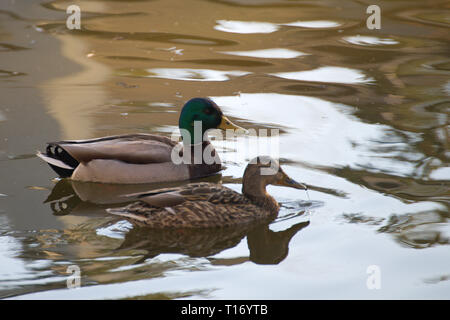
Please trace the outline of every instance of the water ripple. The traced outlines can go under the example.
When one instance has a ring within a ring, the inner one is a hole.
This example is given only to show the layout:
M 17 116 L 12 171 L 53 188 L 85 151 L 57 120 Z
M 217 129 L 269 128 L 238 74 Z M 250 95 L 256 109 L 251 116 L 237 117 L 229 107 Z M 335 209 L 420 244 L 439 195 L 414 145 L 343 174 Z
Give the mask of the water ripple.
M 301 56 L 308 55 L 308 53 L 306 53 L 294 50 L 283 48 L 269 48 L 271 49 L 266 49 L 246 51 L 225 51 L 221 53 L 232 55 L 252 57 L 259 58 L 268 58 L 283 59 L 287 59 L 296 58 Z
M 309 28 L 314 28 L 312 29 L 321 28 L 335 28 L 341 26 L 341 24 L 337 22 L 333 21 L 328 21 L 322 20 L 324 21 L 315 20 L 317 21 L 299 21 L 288 23 L 282 24 L 282 25 L 294 27 Z
M 368 77 L 363 73 L 359 70 L 341 67 L 334 67 L 329 66 L 325 67 L 321 67 L 313 70 L 303 71 L 286 72 L 276 73 L 271 74 L 271 75 L 287 79 L 304 81 L 321 82 L 341 83 L 346 84 L 355 84 L 370 83 L 374 81 L 374 79 Z
M 231 77 L 237 77 L 246 75 L 251 73 L 250 72 L 240 71 L 223 71 L 207 69 L 177 68 L 153 68 L 155 69 L 137 70 L 132 69 L 126 70 L 122 70 L 118 73 L 123 76 L 133 76 L 153 78 L 160 78 L 176 80 L 195 81 L 225 81 L 230 80 Z
M 280 28 L 276 24 L 265 22 L 243 21 L 217 20 L 217 24 L 214 29 L 225 32 L 246 34 L 263 33 L 271 33 L 276 31 Z
M 342 39 L 347 42 L 352 44 L 364 46 L 385 45 L 394 45 L 400 43 L 397 41 L 392 39 L 386 38 L 382 38 L 371 36 L 364 36 L 359 35 L 355 36 L 351 36 L 345 37 Z

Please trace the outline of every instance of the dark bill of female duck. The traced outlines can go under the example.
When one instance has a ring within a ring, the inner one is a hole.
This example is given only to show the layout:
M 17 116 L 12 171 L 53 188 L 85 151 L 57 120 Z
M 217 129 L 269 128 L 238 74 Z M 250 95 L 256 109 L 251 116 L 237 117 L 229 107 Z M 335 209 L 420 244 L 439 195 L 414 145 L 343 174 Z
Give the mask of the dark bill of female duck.
M 47 162 L 54 171 L 63 178 L 68 177 L 78 181 L 127 184 L 152 183 L 179 181 L 199 178 L 214 174 L 221 170 L 220 158 L 215 156 L 216 162 L 209 164 L 204 162 L 192 164 L 175 164 L 171 157 L 173 149 L 178 146 L 178 142 L 164 136 L 149 134 L 127 134 L 84 140 L 68 140 L 48 143 L 45 153 L 38 152 L 37 156 Z M 234 124 L 225 116 L 217 104 L 207 98 L 193 98 L 186 103 L 181 111 L 179 121 L 179 129 L 183 132 L 188 132 L 192 136 L 187 140 L 183 140 L 183 149 L 192 147 L 197 142 L 201 142 L 203 150 L 208 147 L 216 154 L 205 133 L 210 129 L 237 129 L 246 130 Z M 196 121 L 201 123 L 201 135 L 195 135 L 194 126 Z
M 273 184 L 275 185 L 284 186 L 298 189 L 307 190 L 307 186 L 303 184 L 296 181 L 283 172 L 284 175 L 280 178 L 280 180 Z

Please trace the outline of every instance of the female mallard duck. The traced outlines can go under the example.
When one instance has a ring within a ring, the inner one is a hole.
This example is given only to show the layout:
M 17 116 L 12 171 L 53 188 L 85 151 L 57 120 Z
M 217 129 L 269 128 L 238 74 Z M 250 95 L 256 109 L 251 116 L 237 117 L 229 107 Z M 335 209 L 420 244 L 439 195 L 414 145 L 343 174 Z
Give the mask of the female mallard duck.
M 94 182 L 131 184 L 179 181 L 193 179 L 210 175 L 221 170 L 221 163 L 205 133 L 209 129 L 242 129 L 234 124 L 224 116 L 221 110 L 212 100 L 204 98 L 193 98 L 186 103 L 182 109 L 179 120 L 179 126 L 183 139 L 183 148 L 177 149 L 180 145 L 167 137 L 150 134 L 138 134 L 118 135 L 86 140 L 73 140 L 48 143 L 45 154 L 38 152 L 38 156 L 49 164 L 54 171 L 62 177 L 70 177 L 74 180 Z M 199 154 L 193 150 L 201 146 L 202 153 L 207 148 L 214 161 L 204 161 L 203 156 L 199 160 L 174 163 L 172 156 L 174 149 L 180 157 L 188 156 L 190 160 L 194 160 L 193 154 Z M 196 131 L 198 122 L 201 124 L 201 131 Z
M 268 184 L 286 186 L 306 190 L 306 186 L 293 180 L 282 170 L 277 161 L 268 157 L 257 157 L 248 164 L 244 173 L 241 194 L 221 185 L 206 183 L 192 183 L 181 187 L 161 189 L 138 195 L 138 201 L 121 208 L 107 209 L 108 212 L 116 215 L 123 216 L 132 221 L 155 228 L 205 228 L 228 227 L 259 221 L 264 222 L 274 219 L 277 215 L 279 208 L 278 202 L 265 191 Z M 274 168 L 270 174 L 266 171 Z

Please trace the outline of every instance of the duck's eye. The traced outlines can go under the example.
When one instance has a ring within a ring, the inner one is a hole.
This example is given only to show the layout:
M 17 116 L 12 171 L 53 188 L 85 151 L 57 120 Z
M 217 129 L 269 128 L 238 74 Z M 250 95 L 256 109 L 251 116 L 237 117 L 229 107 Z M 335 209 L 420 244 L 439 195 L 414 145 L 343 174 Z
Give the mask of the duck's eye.
M 208 115 L 211 115 L 213 112 L 214 111 L 210 108 L 206 108 L 205 110 L 204 108 L 204 113 Z

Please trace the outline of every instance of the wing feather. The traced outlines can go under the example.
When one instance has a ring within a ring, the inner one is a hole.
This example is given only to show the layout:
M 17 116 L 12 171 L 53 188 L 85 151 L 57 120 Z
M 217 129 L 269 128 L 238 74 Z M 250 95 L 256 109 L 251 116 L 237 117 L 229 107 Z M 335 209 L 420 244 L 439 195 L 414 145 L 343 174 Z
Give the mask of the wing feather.
M 173 147 L 178 144 L 168 138 L 155 135 L 145 134 L 137 135 L 113 136 L 103 138 L 86 140 L 62 141 L 50 144 L 57 145 L 66 151 L 77 161 L 85 163 L 95 159 L 108 159 L 117 160 L 129 163 L 139 164 L 158 163 L 171 161 L 171 155 Z

